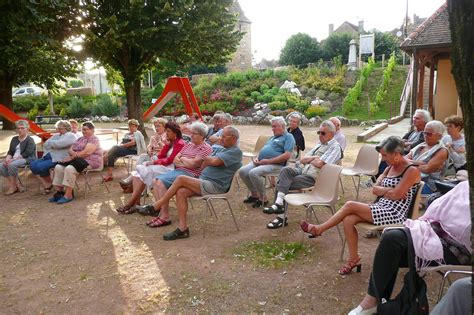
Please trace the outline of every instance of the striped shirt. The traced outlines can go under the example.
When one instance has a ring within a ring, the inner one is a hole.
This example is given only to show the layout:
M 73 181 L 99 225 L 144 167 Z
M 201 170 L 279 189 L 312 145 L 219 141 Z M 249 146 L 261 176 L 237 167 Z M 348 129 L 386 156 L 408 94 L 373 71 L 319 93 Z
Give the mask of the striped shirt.
M 320 143 L 316 145 L 316 147 L 306 154 L 307 157 L 312 156 L 317 156 L 319 159 L 327 164 L 336 164 L 341 158 L 342 149 L 340 145 L 335 138 L 333 138 L 325 144 Z M 310 163 L 303 166 L 302 174 L 309 175 L 316 177 L 320 169 L 316 167 Z
M 212 153 L 212 149 L 210 145 L 205 142 L 199 145 L 195 145 L 195 144 L 189 141 L 184 147 L 179 154 L 183 157 L 193 159 L 197 157 L 201 157 L 202 158 L 207 156 Z M 176 166 L 176 169 L 180 169 L 185 171 L 189 173 L 195 177 L 199 177 L 202 171 L 201 167 L 195 168 L 190 168 L 182 166 Z

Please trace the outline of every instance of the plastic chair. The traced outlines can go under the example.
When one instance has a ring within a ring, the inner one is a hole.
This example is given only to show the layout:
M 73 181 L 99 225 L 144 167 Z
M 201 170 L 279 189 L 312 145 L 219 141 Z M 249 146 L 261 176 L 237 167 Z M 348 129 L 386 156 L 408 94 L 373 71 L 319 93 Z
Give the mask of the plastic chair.
M 127 155 L 122 157 L 123 161 L 127 168 L 127 175 L 129 175 L 133 170 L 134 161 L 135 162 L 137 162 L 139 158 L 139 155 Z
M 86 196 L 87 192 L 88 189 L 92 191 L 92 189 L 89 180 L 89 173 L 97 173 L 101 176 L 102 182 L 101 180 L 102 183 L 105 187 L 108 193 L 110 193 L 110 191 L 107 185 L 104 177 L 102 174 L 103 168 L 104 170 L 104 166 L 103 162 L 102 162 L 99 168 L 93 169 L 92 169 L 88 167 L 78 174 L 84 177 L 85 184 L 84 189 L 84 197 Z M 76 187 L 78 187 L 77 182 L 76 180 Z M 103 159 L 100 160 L 103 161 Z
M 321 169 L 312 190 L 308 191 L 305 193 L 287 194 L 284 198 L 287 205 L 302 206 L 306 206 L 306 219 L 309 219 L 310 214 L 313 214 L 317 222 L 319 222 L 313 207 L 320 206 L 328 207 L 333 215 L 336 213 L 335 209 L 338 199 L 339 178 L 343 167 L 332 164 L 326 164 Z M 341 242 L 345 242 L 338 225 L 336 226 Z M 286 220 L 287 214 L 287 206 L 285 206 L 284 220 Z
M 356 190 L 356 200 L 358 200 L 360 185 L 360 178 L 364 175 L 369 176 L 373 176 L 377 175 L 378 171 L 379 159 L 379 153 L 376 151 L 374 146 L 365 144 L 361 148 L 358 153 L 355 163 L 353 167 L 345 167 L 342 171 L 341 175 L 351 176 L 354 186 Z M 354 177 L 358 177 L 358 183 L 355 182 Z
M 435 272 L 443 276 L 438 293 L 437 303 L 440 301 L 444 293 L 445 283 L 446 279 L 448 279 L 448 282 L 451 284 L 449 277 L 449 275 L 454 274 L 458 274 L 473 275 L 472 265 L 441 265 L 437 266 L 429 267 L 426 269 L 426 273 Z
M 246 157 L 253 158 L 257 157 L 259 152 L 270 138 L 271 136 L 260 135 L 258 138 L 254 148 L 252 152 L 243 152 L 243 156 Z
M 193 201 L 198 200 L 203 200 L 205 203 L 207 208 L 206 209 L 205 219 L 203 231 L 203 237 L 205 237 L 206 227 L 207 222 L 209 213 L 215 216 L 218 220 L 217 214 L 211 200 L 216 200 L 220 199 L 226 201 L 235 225 L 237 231 L 239 231 L 239 227 L 234 215 L 233 210 L 229 201 L 229 199 L 233 197 L 233 193 L 237 184 L 237 178 L 239 174 L 235 173 L 232 179 L 231 185 L 229 189 L 226 193 L 219 194 L 215 194 L 200 196 L 195 196 L 190 198 L 191 206 Z

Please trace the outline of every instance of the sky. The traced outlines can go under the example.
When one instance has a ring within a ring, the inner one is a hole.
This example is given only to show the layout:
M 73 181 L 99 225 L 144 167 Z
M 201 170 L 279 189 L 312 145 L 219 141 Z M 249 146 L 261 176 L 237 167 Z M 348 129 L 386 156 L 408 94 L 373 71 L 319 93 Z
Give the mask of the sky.
M 363 20 L 365 31 L 375 28 L 382 31 L 388 31 L 401 26 L 405 16 L 407 0 L 238 0 L 245 14 L 251 21 L 252 50 L 254 61 L 258 62 L 263 58 L 268 60 L 278 59 L 281 50 L 290 36 L 300 32 L 306 33 L 320 41 L 328 36 L 328 25 L 332 23 L 335 29 L 345 21 L 358 25 L 358 21 Z M 446 0 L 408 0 L 408 16 L 412 19 L 414 13 L 421 17 L 430 17 Z

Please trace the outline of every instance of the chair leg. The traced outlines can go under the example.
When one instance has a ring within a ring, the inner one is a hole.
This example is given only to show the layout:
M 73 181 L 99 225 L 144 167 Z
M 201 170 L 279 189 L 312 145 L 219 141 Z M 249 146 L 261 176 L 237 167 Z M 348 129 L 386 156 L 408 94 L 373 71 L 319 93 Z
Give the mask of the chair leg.
M 343 196 L 345 195 L 344 187 L 342 182 L 342 178 L 340 177 L 339 176 L 339 180 Z
M 203 229 L 203 238 L 205 238 L 206 226 L 207 226 L 208 218 L 208 212 L 210 212 L 211 211 L 209 207 L 208 201 L 206 200 L 205 199 L 206 206 L 205 217 Z
M 339 260 L 342 261 L 343 261 L 345 248 L 346 241 L 344 237 L 344 239 L 342 245 L 342 247 Z
M 236 230 L 238 231 L 240 230 L 236 219 L 234 215 L 233 210 L 229 201 L 226 197 L 225 199 L 227 203 L 232 217 L 235 225 L 236 226 Z
M 355 185 L 356 193 L 356 201 L 358 201 L 359 194 L 360 184 L 361 176 L 357 176 L 358 178 L 358 183 L 356 187 Z M 355 184 L 355 180 L 353 180 L 354 182 L 354 186 Z
M 210 206 L 210 210 L 211 208 L 212 210 L 211 216 L 213 213 L 216 219 L 217 221 L 218 219 L 217 214 L 214 207 L 212 203 L 212 199 L 210 198 L 209 197 L 208 202 Z

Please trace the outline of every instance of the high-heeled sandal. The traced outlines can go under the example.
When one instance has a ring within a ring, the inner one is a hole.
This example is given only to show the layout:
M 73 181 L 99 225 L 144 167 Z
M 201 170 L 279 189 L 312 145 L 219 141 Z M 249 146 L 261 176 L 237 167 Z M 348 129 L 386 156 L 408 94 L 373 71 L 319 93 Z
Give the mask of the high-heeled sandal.
M 311 230 L 311 226 L 315 226 L 305 221 L 301 221 L 300 224 L 301 229 L 306 233 L 311 234 L 307 237 L 310 238 L 314 238 L 318 237 L 322 235 L 322 233 L 318 234 L 312 233 Z
M 356 272 L 359 273 L 361 272 L 361 259 L 360 257 L 355 261 L 350 261 L 352 260 L 347 261 L 346 265 L 345 265 L 337 272 L 341 275 L 347 275 L 351 273 L 354 268 L 356 268 Z

